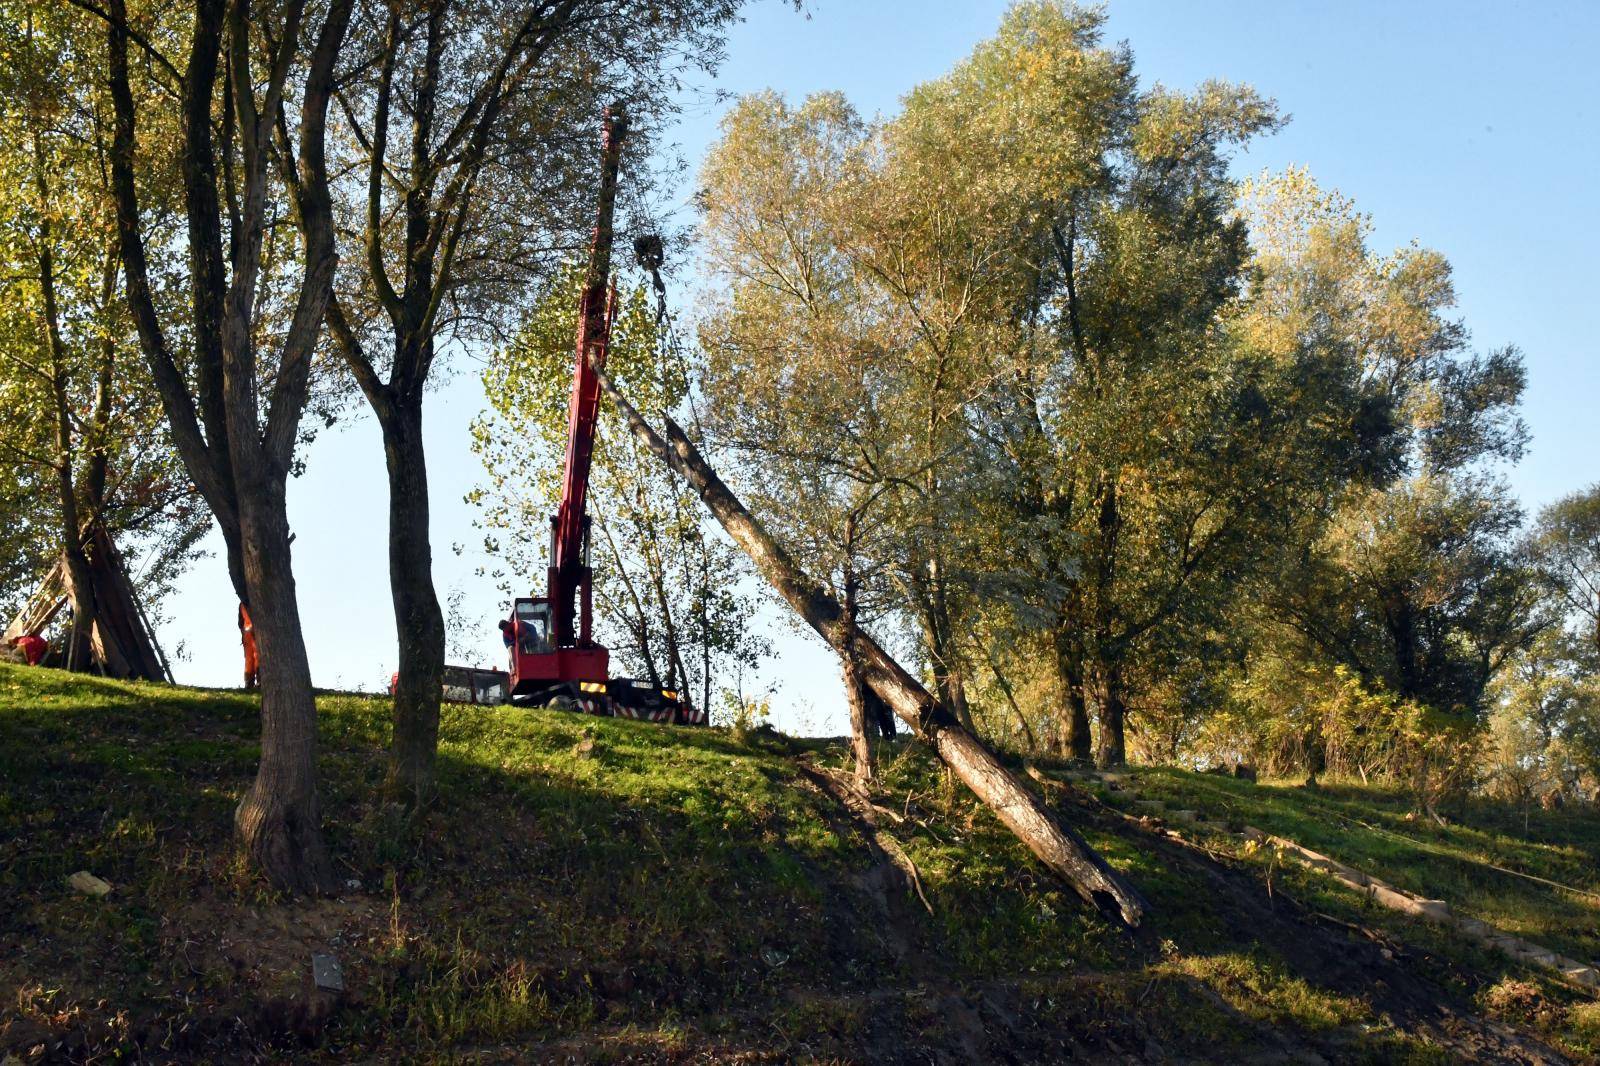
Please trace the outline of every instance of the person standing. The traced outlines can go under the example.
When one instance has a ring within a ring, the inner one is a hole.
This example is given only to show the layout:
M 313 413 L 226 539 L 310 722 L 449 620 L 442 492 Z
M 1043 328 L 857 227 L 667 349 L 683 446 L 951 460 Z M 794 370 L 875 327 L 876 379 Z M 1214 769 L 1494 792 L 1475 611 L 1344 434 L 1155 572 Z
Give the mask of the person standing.
M 255 691 L 259 684 L 259 665 L 257 645 L 249 612 L 245 604 L 241 601 L 238 611 L 238 624 L 240 631 L 244 657 L 244 682 L 246 691 Z

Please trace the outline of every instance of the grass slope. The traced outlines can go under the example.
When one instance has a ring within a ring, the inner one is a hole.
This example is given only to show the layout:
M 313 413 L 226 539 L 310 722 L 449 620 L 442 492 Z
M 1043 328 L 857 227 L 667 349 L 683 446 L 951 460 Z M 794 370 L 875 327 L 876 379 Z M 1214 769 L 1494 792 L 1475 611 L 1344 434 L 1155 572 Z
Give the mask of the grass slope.
M 1450 823 L 1441 826 L 1418 814 L 1404 789 L 1334 782 L 1313 788 L 1285 782 L 1250 782 L 1152 767 L 1137 773 L 1140 794 L 1166 802 L 1169 807 L 1193 809 L 1224 825 L 1247 824 L 1293 840 L 1420 895 L 1449 901 L 1456 910 L 1582 960 L 1600 960 L 1600 817 L 1592 807 L 1569 811 L 1517 810 L 1498 802 L 1474 800 L 1451 812 Z M 1541 881 L 1552 881 L 1576 891 L 1563 891 Z
M 1600 1047 L 1600 1014 L 1570 993 L 1379 914 L 1311 879 L 1150 835 L 1081 795 L 1050 797 L 1153 902 L 1148 927 L 1131 936 L 1083 909 L 915 746 L 888 755 L 879 820 L 916 864 L 933 913 L 928 913 L 843 807 L 813 785 L 802 764 L 825 774 L 845 761 L 839 746 L 759 736 L 742 745 L 726 734 L 514 709 L 447 708 L 441 733 L 439 806 L 416 824 L 379 800 L 388 701 L 339 695 L 321 697 L 323 795 L 330 842 L 351 883 L 340 899 L 300 901 L 275 897 L 244 869 L 231 846 L 230 817 L 257 760 L 255 702 L 239 693 L 108 682 L 0 664 L 0 1054 L 49 1061 L 392 1061 L 1330 1061 L 1559 1061 Z M 1399 817 L 1395 798 L 1331 789 L 1316 797 L 1160 771 L 1160 788 L 1223 791 L 1220 808 L 1305 840 L 1402 883 L 1432 873 L 1382 847 L 1341 853 L 1332 803 L 1351 824 Z M 1441 845 L 1592 881 L 1596 827 L 1572 815 L 1539 820 L 1533 845 L 1505 842 L 1492 820 L 1469 823 Z M 1491 880 L 1472 898 L 1484 914 L 1552 924 L 1522 932 L 1593 949 L 1579 918 Z M 313 951 L 338 956 L 348 991 L 340 998 L 313 991 L 309 974 Z M 84 868 L 117 886 L 105 900 L 76 894 L 65 880 Z

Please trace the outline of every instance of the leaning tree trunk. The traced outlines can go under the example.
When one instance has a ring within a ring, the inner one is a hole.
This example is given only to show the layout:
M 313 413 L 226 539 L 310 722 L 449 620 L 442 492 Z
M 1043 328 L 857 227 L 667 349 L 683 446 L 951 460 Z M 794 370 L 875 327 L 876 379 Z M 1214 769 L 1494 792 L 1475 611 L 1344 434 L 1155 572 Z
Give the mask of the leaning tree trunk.
M 845 633 L 842 606 L 804 573 L 731 492 L 675 423 L 667 419 L 668 441 L 650 427 L 603 373 L 600 380 L 641 442 L 693 488 L 726 531 L 789 604 L 838 651 L 852 650 L 859 658 L 863 680 L 933 749 L 938 756 L 1048 868 L 1073 887 L 1087 902 L 1136 926 L 1148 905 L 1074 830 L 1059 821 L 1043 801 L 1000 763 L 993 752 L 967 730 L 865 632 Z
M 321 834 L 321 814 L 316 781 L 317 715 L 305 645 L 299 620 L 282 486 L 258 485 L 240 495 L 244 566 L 261 663 L 261 758 L 256 779 L 236 810 L 235 824 L 247 852 L 275 887 L 295 892 L 316 893 L 333 891 L 338 885 Z
M 386 786 L 391 795 L 412 807 L 421 807 L 431 799 L 434 787 L 445 650 L 445 625 L 432 577 L 428 485 L 422 433 L 422 402 L 397 396 L 380 418 L 389 480 L 389 547 L 391 596 L 398 640 L 398 677 L 393 700 L 393 734 Z

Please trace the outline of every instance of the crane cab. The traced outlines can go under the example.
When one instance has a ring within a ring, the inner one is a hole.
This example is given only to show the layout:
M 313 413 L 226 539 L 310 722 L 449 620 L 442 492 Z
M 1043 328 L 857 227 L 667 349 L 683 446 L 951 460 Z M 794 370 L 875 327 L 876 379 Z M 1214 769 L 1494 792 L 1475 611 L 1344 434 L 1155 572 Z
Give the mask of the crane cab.
M 552 640 L 552 612 L 550 600 L 544 597 L 522 597 L 514 601 L 511 617 L 499 623 L 508 651 L 511 698 L 533 700 L 565 696 L 576 699 L 606 694 L 609 668 L 609 652 L 605 647 L 592 643 L 587 647 L 556 647 Z

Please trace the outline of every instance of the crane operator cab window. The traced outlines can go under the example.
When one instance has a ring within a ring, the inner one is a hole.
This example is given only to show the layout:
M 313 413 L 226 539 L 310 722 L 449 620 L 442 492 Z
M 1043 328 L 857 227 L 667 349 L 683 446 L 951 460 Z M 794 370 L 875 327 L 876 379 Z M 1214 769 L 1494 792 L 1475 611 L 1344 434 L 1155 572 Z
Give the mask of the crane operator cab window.
M 520 643 L 520 649 L 523 654 L 544 654 L 554 650 L 550 640 L 551 607 L 548 602 L 521 601 L 516 604 L 517 627 Z

